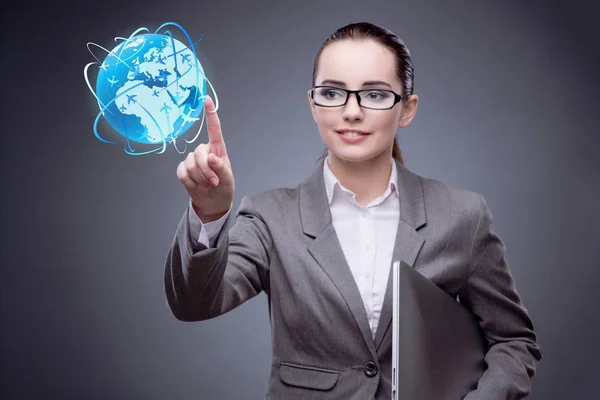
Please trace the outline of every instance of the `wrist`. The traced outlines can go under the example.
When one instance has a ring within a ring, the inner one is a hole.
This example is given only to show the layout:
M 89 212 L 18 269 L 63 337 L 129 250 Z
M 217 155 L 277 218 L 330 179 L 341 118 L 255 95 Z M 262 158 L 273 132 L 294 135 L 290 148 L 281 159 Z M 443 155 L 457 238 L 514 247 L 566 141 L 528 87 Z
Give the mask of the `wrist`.
M 192 206 L 194 211 L 198 217 L 202 222 L 203 223 L 208 223 L 216 221 L 223 217 L 226 213 L 227 215 L 228 210 L 225 210 L 220 212 L 209 214 L 207 214 L 203 213 L 192 201 Z

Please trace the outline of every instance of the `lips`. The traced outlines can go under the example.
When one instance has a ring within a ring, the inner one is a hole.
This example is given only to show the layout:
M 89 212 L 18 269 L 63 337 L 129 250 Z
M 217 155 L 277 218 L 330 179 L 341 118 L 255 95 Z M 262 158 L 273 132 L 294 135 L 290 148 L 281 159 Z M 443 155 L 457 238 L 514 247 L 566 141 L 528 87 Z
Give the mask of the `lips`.
M 348 141 L 348 140 L 352 141 L 353 140 L 362 139 L 369 135 L 370 134 L 366 132 L 361 130 L 347 129 L 344 129 L 336 131 L 344 140 Z
M 352 143 L 350 144 L 359 143 L 363 141 L 367 139 L 368 134 L 366 134 L 360 133 L 356 131 L 352 131 L 348 130 L 348 131 L 341 132 L 337 132 L 340 137 L 341 140 L 347 143 Z M 349 132 L 357 132 L 355 133 L 347 133 Z
M 369 133 L 365 131 L 357 129 L 341 129 L 335 131 L 339 134 L 350 133 L 357 133 L 361 135 L 368 135 Z

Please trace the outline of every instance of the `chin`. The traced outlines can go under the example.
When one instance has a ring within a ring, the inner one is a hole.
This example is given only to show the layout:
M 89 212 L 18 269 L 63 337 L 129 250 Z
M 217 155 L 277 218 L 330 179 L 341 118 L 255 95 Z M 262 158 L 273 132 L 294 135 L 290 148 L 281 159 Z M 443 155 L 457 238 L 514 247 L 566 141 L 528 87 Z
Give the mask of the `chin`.
M 330 147 L 329 146 L 331 156 L 333 156 L 344 161 L 351 162 L 362 162 L 371 160 L 391 157 L 391 148 L 375 148 L 369 147 L 338 145 L 336 144 Z
M 351 149 L 348 151 L 350 149 L 334 149 L 330 151 L 331 155 L 332 156 L 346 162 L 362 162 L 370 160 L 376 157 L 377 153 L 370 151 L 366 151 L 363 149 Z

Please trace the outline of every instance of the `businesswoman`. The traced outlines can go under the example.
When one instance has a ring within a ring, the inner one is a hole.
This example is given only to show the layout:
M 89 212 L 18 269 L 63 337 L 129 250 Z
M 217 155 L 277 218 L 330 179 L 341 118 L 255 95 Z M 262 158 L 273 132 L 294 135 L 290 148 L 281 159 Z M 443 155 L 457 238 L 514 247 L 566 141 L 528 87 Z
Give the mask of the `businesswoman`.
M 312 87 L 307 95 L 312 115 L 327 151 L 313 174 L 295 188 L 279 188 L 243 197 L 236 215 L 231 212 L 235 189 L 234 177 L 214 104 L 208 97 L 205 106 L 209 140 L 187 155 L 176 171 L 191 200 L 180 222 L 165 265 L 165 289 L 169 305 L 176 318 L 185 321 L 199 321 L 221 316 L 264 290 L 267 294 L 272 332 L 272 360 L 267 399 L 389 399 L 391 391 L 391 283 L 389 278 L 392 260 L 403 260 L 451 295 L 456 297 L 477 316 L 490 347 L 486 355 L 487 369 L 466 399 L 520 399 L 527 395 L 537 362 L 542 356 L 531 321 L 521 301 L 505 259 L 503 243 L 491 227 L 491 215 L 482 196 L 418 176 L 405 167 L 395 136 L 397 129 L 408 126 L 417 112 L 418 98 L 413 92 L 413 67 L 406 45 L 390 31 L 367 22 L 344 26 L 327 39 L 315 58 Z

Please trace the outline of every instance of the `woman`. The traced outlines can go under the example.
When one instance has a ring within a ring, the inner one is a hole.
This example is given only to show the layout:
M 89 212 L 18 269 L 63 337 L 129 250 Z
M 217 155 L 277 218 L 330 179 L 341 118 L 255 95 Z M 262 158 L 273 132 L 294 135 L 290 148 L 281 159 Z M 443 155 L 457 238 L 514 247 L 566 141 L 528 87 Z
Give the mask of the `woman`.
M 418 98 L 413 92 L 413 70 L 408 49 L 392 32 L 366 22 L 340 28 L 324 43 L 316 58 L 308 104 L 328 153 L 312 176 L 294 189 L 275 189 L 242 198 L 236 220 L 230 212 L 234 195 L 234 179 L 213 101 L 206 99 L 208 143 L 199 145 L 177 168 L 177 174 L 190 196 L 190 203 L 181 221 L 166 263 L 165 288 L 171 310 L 180 321 L 201 321 L 222 315 L 264 290 L 268 297 L 272 336 L 272 362 L 267 399 L 319 398 L 326 399 L 389 399 L 391 388 L 391 296 L 388 279 L 392 260 L 404 260 L 475 313 L 490 345 L 486 358 L 487 368 L 475 390 L 466 399 L 519 399 L 528 394 L 536 363 L 542 356 L 531 321 L 519 297 L 504 257 L 503 241 L 491 230 L 491 215 L 482 196 L 418 176 L 405 168 L 395 137 L 396 130 L 409 125 L 417 110 Z

